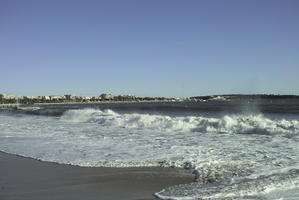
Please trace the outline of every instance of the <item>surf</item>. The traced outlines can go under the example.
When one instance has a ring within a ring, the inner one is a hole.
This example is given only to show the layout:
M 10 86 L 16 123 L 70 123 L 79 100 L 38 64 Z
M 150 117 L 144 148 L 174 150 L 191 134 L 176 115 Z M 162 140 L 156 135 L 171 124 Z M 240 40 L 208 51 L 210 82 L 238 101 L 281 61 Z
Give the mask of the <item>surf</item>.
M 108 126 L 132 129 L 143 129 L 163 131 L 171 132 L 174 131 L 189 131 L 203 133 L 253 134 L 295 134 L 299 132 L 299 120 L 277 119 L 270 119 L 261 114 L 255 115 L 251 114 L 247 115 L 243 114 L 235 115 L 226 115 L 220 118 L 196 116 L 186 116 L 182 117 L 162 115 L 152 114 L 142 114 L 136 113 L 120 114 L 109 109 L 105 110 L 93 109 L 82 109 L 78 110 L 68 110 L 62 115 L 61 120 L 77 123 L 82 123 L 86 122 L 99 124 L 101 126 L 110 127 Z

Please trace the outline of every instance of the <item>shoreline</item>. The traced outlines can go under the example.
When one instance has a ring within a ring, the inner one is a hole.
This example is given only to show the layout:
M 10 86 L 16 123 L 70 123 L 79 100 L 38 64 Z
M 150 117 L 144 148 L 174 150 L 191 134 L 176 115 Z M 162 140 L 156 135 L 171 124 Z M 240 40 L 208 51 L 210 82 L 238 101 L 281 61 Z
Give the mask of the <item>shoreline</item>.
M 162 190 L 163 188 L 174 185 L 189 183 L 194 181 L 194 176 L 184 169 L 153 167 L 119 168 L 97 167 L 84 167 L 41 161 L 17 155 L 7 153 L 0 151 L 0 199 L 7 200 L 30 200 L 48 199 L 58 200 L 73 199 L 71 200 L 82 199 L 93 200 L 97 199 L 114 200 L 153 200 L 158 199 L 152 195 Z

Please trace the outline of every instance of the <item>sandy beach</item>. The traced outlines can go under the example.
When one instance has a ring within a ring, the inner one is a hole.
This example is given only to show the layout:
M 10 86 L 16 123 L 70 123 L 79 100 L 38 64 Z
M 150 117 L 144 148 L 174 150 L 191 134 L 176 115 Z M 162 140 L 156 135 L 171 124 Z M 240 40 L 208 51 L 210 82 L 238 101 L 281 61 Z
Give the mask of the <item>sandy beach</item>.
M 3 200 L 36 200 L 44 199 L 59 200 L 57 199 L 65 200 L 70 199 L 74 200 L 78 199 L 91 200 L 95 199 L 100 200 L 146 200 L 155 199 L 153 193 L 158 191 L 167 186 L 183 183 L 187 183 L 193 181 L 193 176 L 189 173 L 183 170 L 177 169 L 171 169 L 155 167 L 147 168 L 95 168 L 72 166 L 40 161 L 32 159 L 0 152 L 0 199 Z M 182 170 L 182 174 L 177 172 Z

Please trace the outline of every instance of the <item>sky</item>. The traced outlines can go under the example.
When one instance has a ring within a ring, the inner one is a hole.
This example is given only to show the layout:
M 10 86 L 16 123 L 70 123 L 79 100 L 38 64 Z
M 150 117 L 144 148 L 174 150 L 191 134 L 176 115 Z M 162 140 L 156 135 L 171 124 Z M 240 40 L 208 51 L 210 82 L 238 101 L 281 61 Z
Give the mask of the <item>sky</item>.
M 131 94 L 142 96 L 184 97 L 219 94 L 251 94 L 255 93 L 272 94 L 299 94 L 299 0 L 135 0 L 106 0 L 53 0 L 49 1 L 41 0 L 0 0 L 0 92 L 19 96 L 26 95 L 55 95 L 70 94 L 94 96 L 104 93 L 123 94 Z

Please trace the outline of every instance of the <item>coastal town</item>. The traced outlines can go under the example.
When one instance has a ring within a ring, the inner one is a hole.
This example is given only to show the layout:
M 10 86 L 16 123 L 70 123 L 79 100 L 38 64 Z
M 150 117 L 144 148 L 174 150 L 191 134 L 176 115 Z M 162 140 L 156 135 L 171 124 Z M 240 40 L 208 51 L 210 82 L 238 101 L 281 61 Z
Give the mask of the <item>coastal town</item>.
M 102 95 L 96 96 L 88 97 L 90 96 L 78 96 L 69 94 L 61 95 L 38 96 L 24 96 L 18 97 L 13 95 L 5 94 L 0 94 L 0 104 L 26 104 L 49 103 L 89 103 L 112 102 L 123 102 L 156 101 L 181 101 L 182 99 L 173 98 L 157 97 L 138 97 L 134 95 L 116 95 L 103 93 Z
M 276 99 L 295 99 L 299 100 L 299 95 L 289 95 L 255 94 L 251 95 L 237 94 L 217 95 L 203 96 L 197 96 L 185 98 L 178 98 L 156 97 L 140 97 L 133 95 L 116 95 L 104 93 L 98 96 L 91 96 L 93 97 L 85 96 L 79 96 L 70 94 L 60 95 L 38 96 L 22 96 L 20 97 L 12 95 L 0 93 L 0 105 L 28 104 L 42 104 L 77 103 L 110 103 L 114 102 L 118 103 L 125 102 L 180 102 L 184 101 L 193 102 L 198 102 L 221 101 L 250 101 Z

